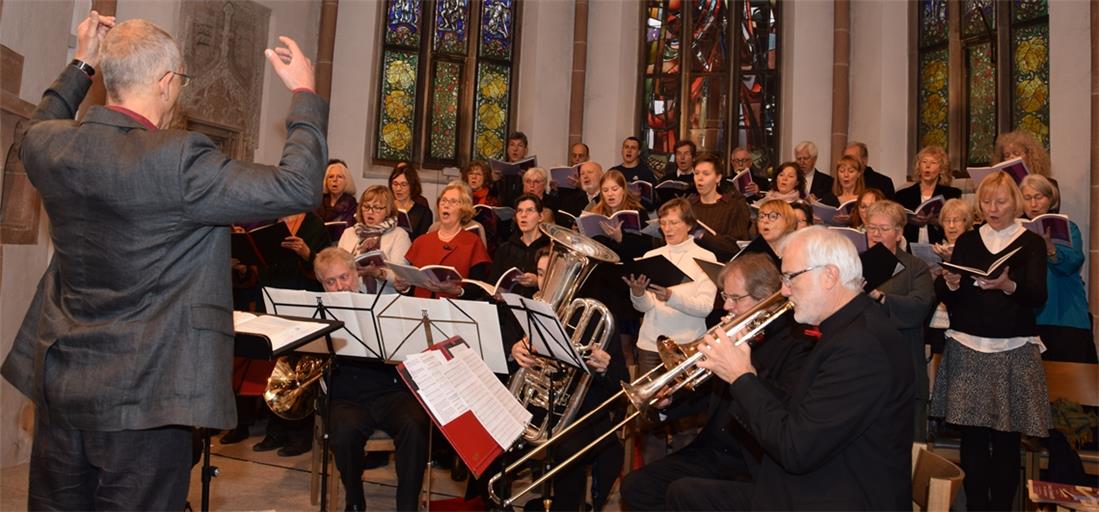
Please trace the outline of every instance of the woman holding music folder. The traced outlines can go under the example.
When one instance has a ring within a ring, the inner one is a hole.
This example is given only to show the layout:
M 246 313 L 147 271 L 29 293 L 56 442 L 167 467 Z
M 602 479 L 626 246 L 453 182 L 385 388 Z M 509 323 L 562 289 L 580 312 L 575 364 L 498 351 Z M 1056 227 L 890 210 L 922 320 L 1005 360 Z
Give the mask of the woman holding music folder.
M 905 268 L 869 292 L 869 296 L 882 304 L 882 310 L 893 322 L 909 346 L 915 371 L 916 394 L 914 408 L 915 427 L 914 431 L 916 441 L 926 440 L 928 391 L 927 364 L 924 355 L 924 328 L 929 314 L 937 299 L 928 265 L 918 258 L 898 248 L 907 216 L 903 207 L 894 201 L 882 200 L 869 205 L 865 215 L 865 227 L 869 248 L 880 244 L 896 259 L 890 258 L 888 265 L 895 266 L 897 262 Z M 872 259 L 875 253 L 867 251 L 867 257 Z M 864 260 L 864 271 L 869 264 Z
M 420 268 L 429 265 L 443 265 L 453 267 L 462 278 L 486 280 L 491 263 L 491 259 L 480 236 L 462 227 L 471 221 L 473 214 L 472 200 L 467 185 L 460 181 L 452 181 L 443 188 L 437 201 L 437 209 L 439 216 L 438 227 L 414 239 L 405 257 L 410 265 Z M 453 282 L 442 288 L 430 290 L 416 287 L 415 296 L 428 298 L 438 296 L 461 296 L 460 282 Z M 393 287 L 401 293 L 407 292 L 412 287 L 399 277 L 394 277 Z
M 748 239 L 751 223 L 751 214 L 744 196 L 732 186 L 727 193 L 722 194 L 719 189 L 723 176 L 718 158 L 708 154 L 699 157 L 694 164 L 694 182 L 697 193 L 690 196 L 689 205 L 698 221 L 706 226 L 698 240 L 700 246 L 721 256 L 723 260 L 731 258 L 737 251 L 737 241 Z
M 350 229 L 345 230 L 338 242 L 338 246 L 354 256 L 358 261 L 357 269 L 362 282 L 361 290 L 367 293 L 394 293 L 392 285 L 392 271 L 379 264 L 383 262 L 407 263 L 405 256 L 411 244 L 408 233 L 397 225 L 397 210 L 393 195 L 386 186 L 375 185 L 366 189 L 361 196 L 355 216 L 356 224 Z M 374 257 L 359 258 L 375 251 L 380 251 L 381 261 Z
M 940 194 L 945 200 L 961 198 L 961 190 L 950 185 L 952 178 L 949 169 L 949 160 L 946 151 L 939 146 L 931 145 L 923 148 L 916 155 L 912 171 L 913 185 L 900 190 L 896 194 L 896 201 L 909 211 L 916 211 L 920 204 Z M 906 223 L 904 235 L 907 241 L 913 243 L 940 243 L 943 239 L 943 231 L 935 216 L 928 217 L 918 216 Z
M 394 168 L 388 177 L 388 185 L 394 196 L 397 209 L 407 215 L 409 223 L 408 227 L 410 238 L 414 239 L 428 231 L 433 221 L 433 216 L 426 199 L 422 196 L 422 186 L 416 169 L 409 162 L 401 161 Z
M 848 155 L 843 155 L 835 165 L 834 179 L 831 193 L 821 198 L 819 202 L 835 207 L 853 200 L 857 200 L 866 188 L 863 174 L 864 170 L 861 161 Z M 843 223 L 849 219 L 842 219 Z
M 1047 351 L 1043 353 L 1043 360 L 1089 363 L 1097 363 L 1096 349 L 1092 339 L 1092 328 L 1087 307 L 1087 300 L 1083 281 L 1080 274 L 1084 259 L 1082 239 L 1078 226 L 1070 220 L 1066 220 L 1071 244 L 1055 243 L 1047 231 L 1042 233 L 1046 251 L 1047 275 L 1047 301 L 1037 316 L 1038 331 Z M 1059 207 L 1060 198 L 1058 189 L 1045 177 L 1037 174 L 1030 174 L 1023 179 L 1020 187 L 1024 202 L 1025 218 L 1033 219 Z
M 957 238 L 950 263 L 944 263 L 942 276 L 935 281 L 937 293 L 951 314 L 945 349 L 932 394 L 930 415 L 943 418 L 961 430 L 961 454 L 968 508 L 975 510 L 1009 510 L 1017 488 L 1020 434 L 1046 438 L 1051 422 L 1046 381 L 1040 355 L 1042 347 L 1035 318 L 1046 301 L 1047 252 L 1044 240 L 1015 221 L 1023 209 L 1023 198 L 1013 178 L 1001 171 L 987 176 L 977 188 L 977 200 L 986 224 Z M 1005 262 L 986 277 L 950 265 L 958 265 L 978 270 L 990 268 L 998 259 Z
M 529 298 L 537 291 L 536 256 L 539 250 L 550 245 L 550 239 L 539 230 L 544 206 L 540 198 L 533 194 L 523 194 L 516 199 L 515 222 L 517 229 L 495 252 L 489 278 L 493 284 L 506 272 L 515 267 L 524 274 L 518 279 L 511 291 Z
M 690 234 L 697 224 L 690 203 L 681 198 L 675 198 L 662 205 L 658 211 L 659 224 L 667 245 L 647 252 L 637 268 L 626 266 L 624 279 L 630 290 L 630 300 L 634 308 L 643 315 L 637 340 L 637 361 L 639 374 L 643 374 L 661 364 L 658 349 L 659 338 L 666 337 L 679 344 L 691 343 L 706 332 L 706 319 L 713 309 L 717 293 L 716 286 L 695 259 L 716 262 L 714 254 L 698 246 Z M 674 286 L 667 281 L 666 271 L 647 275 L 643 269 L 651 266 L 643 262 L 653 258 L 667 260 L 691 280 Z M 655 429 L 641 438 L 645 460 L 653 460 L 663 455 L 667 444 L 663 429 Z

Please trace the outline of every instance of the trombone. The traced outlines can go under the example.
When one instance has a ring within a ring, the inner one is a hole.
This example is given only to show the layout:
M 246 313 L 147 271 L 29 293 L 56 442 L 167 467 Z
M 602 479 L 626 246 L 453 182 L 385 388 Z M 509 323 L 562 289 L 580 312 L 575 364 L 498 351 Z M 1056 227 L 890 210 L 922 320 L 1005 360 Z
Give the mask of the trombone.
M 698 349 L 706 335 L 715 335 L 720 331 L 731 337 L 736 336 L 735 345 L 750 341 L 771 323 L 793 308 L 793 304 L 777 291 L 739 317 L 727 317 L 703 336 L 685 345 L 678 345 L 665 337 L 657 347 L 663 364 L 656 367 L 629 383 L 622 382 L 623 389 L 534 448 L 490 478 L 488 485 L 490 497 L 502 507 L 510 507 L 518 498 L 527 494 L 581 457 L 663 399 L 685 388 L 693 390 L 713 374 L 709 371 L 696 365 L 705 356 Z M 623 395 L 632 403 L 634 410 L 614 426 L 516 493 L 504 499 L 496 494 L 496 484 L 504 475 L 517 473 L 529 461 L 578 427 L 616 403 Z

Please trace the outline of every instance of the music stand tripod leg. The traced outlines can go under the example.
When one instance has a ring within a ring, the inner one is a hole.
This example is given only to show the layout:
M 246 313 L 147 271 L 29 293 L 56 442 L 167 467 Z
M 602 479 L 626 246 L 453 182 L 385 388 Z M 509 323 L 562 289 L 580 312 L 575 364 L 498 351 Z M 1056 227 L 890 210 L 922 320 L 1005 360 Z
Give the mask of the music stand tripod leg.
M 209 429 L 202 428 L 203 448 L 202 484 L 201 501 L 201 510 L 204 512 L 209 512 L 209 502 L 211 481 L 213 477 L 218 476 L 220 472 L 219 468 L 211 465 L 211 434 Z

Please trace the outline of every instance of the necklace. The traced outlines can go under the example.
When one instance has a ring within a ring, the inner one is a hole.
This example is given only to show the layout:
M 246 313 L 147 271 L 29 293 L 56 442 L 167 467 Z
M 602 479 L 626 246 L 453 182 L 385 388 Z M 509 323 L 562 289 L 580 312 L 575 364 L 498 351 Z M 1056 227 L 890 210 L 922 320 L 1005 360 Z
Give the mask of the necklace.
M 461 231 L 461 227 L 459 226 L 450 233 L 448 234 L 444 232 L 444 229 L 441 225 L 437 232 L 438 236 L 442 242 L 447 242 L 452 239 Z

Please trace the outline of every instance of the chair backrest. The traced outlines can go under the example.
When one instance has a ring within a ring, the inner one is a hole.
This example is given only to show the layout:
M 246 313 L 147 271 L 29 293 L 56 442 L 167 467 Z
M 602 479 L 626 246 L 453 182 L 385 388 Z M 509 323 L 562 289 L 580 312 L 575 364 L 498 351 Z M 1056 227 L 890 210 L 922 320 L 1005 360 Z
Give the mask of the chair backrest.
M 1049 401 L 1053 402 L 1061 398 L 1088 406 L 1099 406 L 1099 377 L 1099 365 L 1095 364 L 1047 361 L 1043 362 L 1049 394 Z
M 964 477 L 964 473 L 959 467 L 943 457 L 929 451 L 918 445 L 914 445 L 912 488 L 914 504 L 922 511 L 948 511 L 953 500 L 957 493 L 961 488 Z

